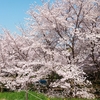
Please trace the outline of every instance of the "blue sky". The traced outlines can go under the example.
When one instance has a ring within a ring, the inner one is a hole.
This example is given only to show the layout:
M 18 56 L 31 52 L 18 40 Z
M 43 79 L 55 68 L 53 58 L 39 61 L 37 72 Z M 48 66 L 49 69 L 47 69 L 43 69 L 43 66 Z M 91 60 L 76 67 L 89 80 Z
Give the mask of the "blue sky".
M 12 32 L 18 32 L 18 29 L 17 31 L 16 26 L 20 26 L 18 25 L 23 24 L 25 23 L 25 19 L 28 15 L 26 13 L 29 9 L 31 4 L 34 4 L 35 2 L 36 1 L 37 4 L 40 5 L 41 5 L 41 1 L 39 0 L 4 0 L 0 0 L 0 27 L 3 27 L 8 29 Z M 54 0 L 50 0 L 52 1 Z

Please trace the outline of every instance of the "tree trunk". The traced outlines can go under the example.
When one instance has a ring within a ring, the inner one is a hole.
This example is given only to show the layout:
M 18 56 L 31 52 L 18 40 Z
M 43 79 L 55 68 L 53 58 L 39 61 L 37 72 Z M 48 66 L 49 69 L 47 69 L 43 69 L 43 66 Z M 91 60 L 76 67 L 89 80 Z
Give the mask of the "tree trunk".
M 28 100 L 28 85 L 26 81 L 25 93 L 25 100 Z
M 3 86 L 0 87 L 0 92 L 3 92 Z
M 28 100 L 28 91 L 26 89 L 25 94 L 25 100 Z
M 74 45 L 74 43 L 72 43 L 71 51 L 72 53 L 72 57 L 74 60 L 75 56 Z

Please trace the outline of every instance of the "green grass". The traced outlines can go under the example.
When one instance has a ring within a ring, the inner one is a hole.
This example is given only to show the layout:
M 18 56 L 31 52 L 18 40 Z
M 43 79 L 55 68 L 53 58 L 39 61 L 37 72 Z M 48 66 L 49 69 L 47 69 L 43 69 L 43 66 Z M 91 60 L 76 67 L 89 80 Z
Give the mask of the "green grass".
M 25 92 L 21 91 L 23 92 L 8 92 L 0 93 L 0 100 L 25 100 Z M 41 100 L 39 99 L 43 100 L 86 100 L 88 99 L 83 99 L 69 98 L 66 99 L 62 98 L 47 98 L 49 97 L 42 95 L 44 94 L 40 94 L 35 92 L 29 92 L 30 94 L 28 96 L 29 99 L 27 100 Z M 35 98 L 37 97 L 38 97 L 41 99 Z M 34 97 L 35 95 L 36 97 Z M 95 100 L 97 100 L 96 98 Z M 98 100 L 100 100 L 99 98 Z M 33 95 L 33 96 L 32 97 L 32 95 Z

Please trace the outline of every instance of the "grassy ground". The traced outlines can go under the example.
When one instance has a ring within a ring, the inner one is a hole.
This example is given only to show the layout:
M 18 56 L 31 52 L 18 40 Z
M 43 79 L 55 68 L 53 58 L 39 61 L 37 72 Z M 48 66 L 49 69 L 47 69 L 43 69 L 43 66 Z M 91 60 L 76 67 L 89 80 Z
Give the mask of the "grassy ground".
M 5 93 L 0 93 L 0 100 L 25 100 L 25 92 L 3 92 Z M 43 95 L 44 94 L 39 94 L 35 92 L 28 92 L 31 94 L 28 94 L 28 96 L 29 100 L 88 100 L 86 99 L 82 99 L 68 98 L 67 99 L 61 98 L 49 98 Z M 96 100 L 100 100 L 100 99 L 94 99 Z

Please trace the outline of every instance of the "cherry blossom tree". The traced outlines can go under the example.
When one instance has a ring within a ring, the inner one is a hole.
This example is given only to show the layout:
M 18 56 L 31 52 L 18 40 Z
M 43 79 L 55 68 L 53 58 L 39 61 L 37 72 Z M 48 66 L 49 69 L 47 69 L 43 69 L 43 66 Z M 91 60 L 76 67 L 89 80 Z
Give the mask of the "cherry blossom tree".
M 42 52 L 44 51 L 42 49 L 43 45 L 39 43 L 39 40 L 37 43 L 35 39 L 28 38 L 23 36 L 15 36 L 11 35 L 9 31 L 4 29 L 4 35 L 1 39 L 0 46 L 0 85 L 5 87 L 11 90 L 23 90 L 27 91 L 28 89 L 29 84 L 33 84 L 35 82 L 39 80 L 48 74 L 50 68 L 45 65 L 48 64 L 44 62 L 43 56 Z M 25 99 L 27 100 L 27 98 Z
M 25 30 L 21 28 L 20 29 L 23 35 L 21 36 L 18 35 L 14 36 L 7 30 L 4 29 L 4 36 L 0 38 L 0 84 L 12 90 L 28 90 L 28 86 L 41 79 L 45 78 L 49 75 L 54 71 L 56 73 L 60 76 L 62 76 L 62 78 L 57 80 L 53 82 L 50 82 L 49 87 L 60 87 L 65 89 L 64 96 L 80 97 L 85 98 L 94 98 L 95 96 L 91 93 L 92 87 L 92 83 L 86 79 L 87 77 L 86 73 L 84 71 L 84 66 L 88 65 L 88 66 L 92 64 L 97 66 L 97 69 L 99 69 L 100 57 L 100 38 L 99 34 L 100 30 L 100 4 L 99 0 L 57 0 L 52 4 L 51 4 L 47 2 L 45 3 L 41 6 L 36 6 L 30 9 L 28 12 L 30 14 L 30 18 L 28 18 L 28 29 Z M 51 93 L 48 88 L 49 93 Z
M 96 64 L 97 68 L 96 71 L 99 71 L 100 67 L 99 66 L 100 59 L 99 61 L 100 56 L 99 51 L 100 41 L 99 43 L 100 36 L 99 38 L 100 24 L 100 1 L 98 0 L 56 0 L 54 4 L 50 5 L 50 3 L 46 3 L 42 6 L 37 6 L 30 9 L 28 13 L 30 14 L 31 18 L 29 19 L 30 21 L 29 26 L 31 29 L 32 30 L 31 34 L 32 36 L 35 32 L 37 36 L 41 36 L 42 40 L 43 38 L 42 42 L 47 45 L 47 47 L 51 49 L 51 51 L 58 50 L 64 52 L 67 59 L 69 59 L 69 62 L 65 64 L 67 65 L 69 63 L 78 66 L 83 67 L 84 71 L 86 66 L 88 67 L 91 66 L 91 65 L 95 66 Z M 87 67 L 86 69 L 87 71 L 92 69 L 91 67 L 88 69 Z M 95 72 L 94 68 L 92 71 Z M 88 59 L 92 59 L 91 61 Z M 36 7 L 36 11 L 35 9 Z
M 37 6 L 36 5 L 36 10 L 34 10 L 35 7 L 34 7 L 29 10 L 29 14 L 31 15 L 30 24 L 31 29 L 33 30 L 32 34 L 35 33 L 36 33 L 42 37 L 43 37 L 43 41 L 45 37 L 45 41 L 42 42 L 44 42 L 52 48 L 58 47 L 60 44 L 60 48 L 62 46 L 63 50 L 64 49 L 70 48 L 72 55 L 73 59 L 74 58 L 77 56 L 77 52 L 75 51 L 79 51 L 81 50 L 76 50 L 79 44 L 78 43 L 85 41 L 86 35 L 91 35 L 92 28 L 93 28 L 91 23 L 93 22 L 94 23 L 93 26 L 95 25 L 94 20 L 99 20 L 99 15 L 100 17 L 99 10 L 99 1 L 91 0 L 78 0 L 80 1 L 74 0 L 57 0 L 54 4 L 50 5 L 49 3 L 46 3 L 42 6 Z M 98 29 L 96 30 L 99 30 L 99 25 L 97 24 Z M 99 23 L 98 21 L 95 22 Z M 87 32 L 89 33 L 86 33 Z
M 98 0 L 60 0 L 56 0 L 54 4 L 50 5 L 50 3 L 46 3 L 42 6 L 37 6 L 30 9 L 28 13 L 30 14 L 31 18 L 29 19 L 30 21 L 29 25 L 33 32 L 32 33 L 32 34 L 37 33 L 38 36 L 42 36 L 40 37 L 43 38 L 43 42 L 50 48 L 53 50 L 54 49 L 59 47 L 61 49 L 67 51 L 65 50 L 70 50 L 71 55 L 70 58 L 70 59 L 74 60 L 73 59 L 80 62 L 84 61 L 90 55 L 89 53 L 90 51 L 92 54 L 92 59 L 95 59 L 93 58 L 93 54 L 92 52 L 95 52 L 90 50 L 93 49 L 93 44 L 97 44 L 95 48 L 99 48 L 100 45 L 99 42 L 100 35 L 99 37 L 100 27 L 99 29 L 100 25 L 100 1 Z M 100 49 L 96 49 L 96 52 L 99 52 L 99 50 Z M 92 64 L 96 64 L 96 62 L 92 61 L 95 62 Z M 99 57 L 99 53 L 97 54 Z M 95 40 L 95 43 L 91 43 L 94 42 Z M 33 9 L 37 8 L 36 9 L 36 10 Z M 92 49 L 91 47 L 92 45 Z M 81 56 L 81 60 L 80 58 Z M 83 64 L 82 62 L 81 64 Z
M 35 39 L 29 37 L 19 36 L 14 37 L 6 30 L 4 30 L 5 34 L 5 35 L 1 40 L 0 47 L 1 45 L 0 61 L 1 59 L 0 68 L 0 83 L 4 85 L 6 87 L 12 90 L 28 90 L 28 85 L 37 81 L 43 78 L 46 78 L 48 74 L 49 74 L 53 71 L 55 71 L 55 72 L 63 77 L 59 80 L 52 83 L 51 81 L 50 86 L 51 87 L 55 87 L 61 86 L 59 87 L 69 89 L 68 93 L 64 93 L 68 96 L 71 93 L 69 92 L 73 92 L 72 96 L 74 97 L 75 96 L 84 97 L 84 92 L 87 93 L 88 89 L 83 89 L 80 93 L 80 89 L 82 88 L 78 88 L 77 85 L 83 86 L 91 85 L 91 83 L 87 81 L 86 83 L 83 70 L 81 69 L 77 66 L 73 65 L 72 61 L 70 64 L 70 60 L 66 58 L 65 54 L 67 53 L 69 56 L 69 52 L 62 51 L 56 50 L 56 49 L 52 51 L 49 47 L 49 49 L 46 48 L 48 47 L 43 44 L 39 43 L 39 41 L 36 41 L 36 37 Z M 93 98 L 94 96 L 92 94 L 88 94 L 87 98 Z M 69 82 L 70 80 L 74 82 L 72 85 L 70 82 Z M 77 92 L 76 90 L 77 88 Z

